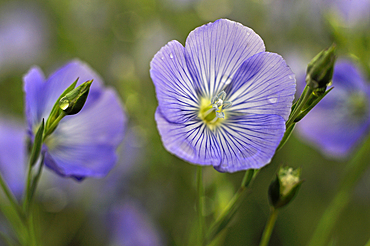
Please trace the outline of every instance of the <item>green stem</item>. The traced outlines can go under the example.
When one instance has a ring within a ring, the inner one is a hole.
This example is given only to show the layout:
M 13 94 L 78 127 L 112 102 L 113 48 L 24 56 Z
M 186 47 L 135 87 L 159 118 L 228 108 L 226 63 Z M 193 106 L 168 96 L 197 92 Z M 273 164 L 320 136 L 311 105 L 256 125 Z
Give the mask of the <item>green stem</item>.
M 30 165 L 28 165 L 27 180 L 26 188 L 25 193 L 23 204 L 23 208 L 24 212 L 26 215 L 27 218 L 29 214 L 29 197 L 32 181 L 32 166 Z
M 263 232 L 262 238 L 259 246 L 267 246 L 270 240 L 271 235 L 277 218 L 278 210 L 274 208 L 271 208 L 271 210 L 269 218 L 266 224 L 265 228 Z
M 38 246 L 36 238 L 36 234 L 34 229 L 34 225 L 33 216 L 34 215 L 30 214 L 27 219 L 27 223 L 26 227 L 28 236 L 27 244 L 25 245 L 32 246 Z
M 43 153 L 41 156 L 41 161 L 40 161 L 38 169 L 36 174 L 33 179 L 32 176 L 32 168 L 29 168 L 27 182 L 26 194 L 24 204 L 23 203 L 25 213 L 27 217 L 29 215 L 30 211 L 32 205 L 35 192 L 42 172 L 44 162 L 44 158 L 45 156 Z
M 2 188 L 11 205 L 17 212 L 19 216 L 23 221 L 24 217 L 24 214 L 17 201 L 16 200 L 16 199 L 10 190 L 3 178 L 0 172 L 0 185 Z
M 8 244 L 6 245 L 12 246 L 17 245 L 15 241 L 4 233 L 5 232 L 0 231 L 0 236 L 3 240 L 4 241 Z
M 202 166 L 197 166 L 197 172 L 196 176 L 197 184 L 198 202 L 197 200 L 198 208 L 197 207 L 198 215 L 198 221 L 199 225 L 198 232 L 199 245 L 203 245 L 204 239 L 204 233 L 205 223 L 203 213 L 203 204 L 204 192 L 203 181 L 202 170 Z
M 63 111 L 61 111 L 59 115 L 55 121 L 53 121 L 52 125 L 46 129 L 46 130 L 43 136 L 43 143 L 47 137 L 53 132 L 61 120 L 62 118 L 66 116 L 66 113 Z
M 257 174 L 259 170 L 255 169 L 250 169 L 246 171 L 241 184 L 238 190 L 234 195 L 226 207 L 217 219 L 210 227 L 206 236 L 205 242 L 210 243 L 227 225 L 232 218 L 235 213 L 237 209 L 240 205 L 242 201 L 241 197 L 245 194 L 245 192 L 252 182 Z
M 41 162 L 40 163 L 36 174 L 31 185 L 31 186 L 28 199 L 29 201 L 29 208 L 30 210 L 33 203 L 33 200 L 36 189 L 43 169 L 45 154 L 42 154 L 41 158 Z
M 28 173 L 27 178 L 27 182 L 26 191 L 23 203 L 23 208 L 26 218 L 25 228 L 27 232 L 27 237 L 26 244 L 30 246 L 36 246 L 36 240 L 34 230 L 33 219 L 31 211 L 32 199 L 32 192 L 31 192 L 34 181 L 32 179 L 32 167 L 29 165 Z M 41 166 L 41 162 L 39 165 Z
M 45 154 L 43 152 L 41 155 L 41 159 L 38 167 L 37 172 L 33 177 L 32 173 L 32 169 L 34 165 L 28 165 L 27 182 L 25 194 L 23 204 L 23 211 L 25 215 L 25 219 L 26 221 L 25 225 L 27 233 L 27 237 L 26 244 L 31 246 L 35 246 L 39 244 L 37 244 L 36 236 L 34 228 L 33 216 L 31 211 L 33 202 L 34 195 L 41 175 L 44 161 Z M 39 157 L 39 155 L 36 155 L 36 161 Z M 42 145 L 42 143 L 39 144 Z
M 362 146 L 355 156 L 348 164 L 344 172 L 344 176 L 340 184 L 338 191 L 333 199 L 325 211 L 319 222 L 311 239 L 308 245 L 311 246 L 321 246 L 325 245 L 328 241 L 330 235 L 335 225 L 338 220 L 340 215 L 349 202 L 351 196 L 351 192 L 358 181 L 370 164 L 369 160 L 370 156 L 370 137 L 368 137 L 366 141 Z
M 312 93 L 314 91 L 307 86 L 306 85 L 305 89 L 302 94 L 303 94 L 303 99 L 299 101 L 297 105 L 294 109 L 291 115 L 286 123 L 286 128 L 288 129 L 294 122 L 294 121 L 301 112 L 303 107 L 304 106 L 305 106 L 310 97 L 310 96 Z M 300 98 L 302 98 L 301 96 Z
M 248 188 L 251 183 L 252 182 L 259 171 L 259 169 L 248 169 L 245 173 L 245 174 L 241 183 L 240 189 L 241 188 Z

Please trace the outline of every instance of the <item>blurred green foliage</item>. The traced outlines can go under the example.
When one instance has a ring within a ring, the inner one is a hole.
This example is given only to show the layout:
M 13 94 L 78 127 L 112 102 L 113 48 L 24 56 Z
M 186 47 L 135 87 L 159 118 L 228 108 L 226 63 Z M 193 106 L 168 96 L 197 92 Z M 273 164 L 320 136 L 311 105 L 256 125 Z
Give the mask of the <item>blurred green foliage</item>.
M 162 145 L 153 116 L 157 105 L 154 87 L 149 75 L 149 63 L 156 52 L 170 40 L 177 39 L 183 44 L 189 32 L 199 26 L 219 18 L 232 19 L 252 28 L 262 37 L 268 50 L 282 55 L 295 72 L 299 73 L 305 70 L 305 64 L 316 54 L 336 41 L 339 55 L 352 53 L 362 61 L 366 45 L 352 47 L 341 27 L 330 22 L 317 1 L 269 0 L 260 1 L 254 0 L 97 0 L 35 0 L 30 1 L 0 1 L 0 14 L 19 8 L 36 12 L 42 25 L 34 35 L 44 37 L 41 45 L 29 49 L 38 49 L 34 59 L 22 63 L 22 54 L 15 53 L 12 61 L 0 60 L 0 116 L 23 119 L 23 104 L 22 77 L 32 65 L 39 65 L 48 75 L 57 68 L 71 59 L 77 58 L 88 63 L 102 77 L 106 84 L 116 88 L 124 103 L 130 120 L 130 127 L 138 137 L 141 157 L 133 164 L 137 168 L 125 175 L 124 188 L 120 198 L 133 198 L 141 203 L 168 245 L 186 245 L 195 226 L 197 214 L 195 210 L 196 193 L 195 180 L 196 167 L 181 160 L 167 152 Z M 269 211 L 267 190 L 279 166 L 283 164 L 302 169 L 302 178 L 306 180 L 292 204 L 286 208 L 282 209 L 273 232 L 270 245 L 304 245 L 308 242 L 321 215 L 335 193 L 347 161 L 328 160 L 312 147 L 308 146 L 294 135 L 283 148 L 277 153 L 272 162 L 261 170 L 252 187 L 252 192 L 248 195 L 228 229 L 222 236 L 225 241 L 222 245 L 258 245 Z M 46 210 L 42 192 L 38 192 L 39 202 L 36 208 L 41 225 L 39 229 L 47 245 L 106 245 L 108 233 L 102 229 L 98 231 L 100 221 L 99 212 L 102 208 L 84 209 L 91 206 L 88 199 L 81 197 L 77 204 L 71 204 L 56 212 Z M 352 200 L 335 227 L 333 241 L 335 246 L 364 245 L 369 238 L 370 224 L 370 182 L 367 178 L 369 171 L 353 193 Z M 204 168 L 206 195 L 206 220 L 210 220 L 221 211 L 235 192 L 245 173 L 222 174 L 209 167 Z M 87 184 L 108 182 L 109 176 L 101 180 L 87 180 L 82 182 Z M 351 32 L 353 39 L 360 40 L 364 31 Z M 31 40 L 25 40 L 24 45 L 30 44 Z M 0 34 L 4 24 L 0 22 Z M 123 161 L 116 165 L 126 165 Z M 364 70 L 369 70 L 365 63 Z

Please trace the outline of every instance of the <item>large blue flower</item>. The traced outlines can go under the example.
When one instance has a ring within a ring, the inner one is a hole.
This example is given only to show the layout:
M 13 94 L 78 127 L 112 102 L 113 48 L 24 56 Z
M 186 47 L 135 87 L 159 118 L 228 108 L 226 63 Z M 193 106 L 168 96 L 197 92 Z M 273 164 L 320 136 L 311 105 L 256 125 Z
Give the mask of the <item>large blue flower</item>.
M 212 165 L 219 171 L 232 172 L 254 168 L 259 168 L 269 163 L 285 131 L 285 123 L 289 115 L 295 90 L 295 76 L 280 55 L 265 52 L 263 40 L 251 29 L 233 21 L 222 19 L 215 22 L 197 28 L 189 34 L 184 48 L 178 41 L 171 41 L 156 54 L 151 62 L 150 74 L 155 86 L 158 102 L 158 106 L 155 117 L 165 147 L 168 151 L 189 162 L 201 165 Z
M 117 147 L 122 141 L 124 133 L 126 118 L 119 98 L 113 89 L 105 88 L 99 76 L 90 68 L 85 64 L 79 61 L 72 61 L 55 72 L 46 80 L 41 70 L 36 67 L 32 68 L 24 77 L 24 83 L 26 110 L 26 114 L 29 134 L 32 137 L 39 126 L 42 118 L 47 119 L 54 104 L 65 89 L 79 77 L 77 86 L 83 82 L 94 79 L 86 103 L 83 108 L 78 114 L 64 117 L 60 122 L 55 132 L 46 139 L 45 165 L 53 170 L 60 175 L 65 176 L 70 176 L 79 179 L 86 177 L 102 177 L 106 175 L 114 165 L 117 159 L 115 151 Z
M 315 144 L 327 156 L 338 158 L 342 158 L 348 155 L 370 130 L 370 88 L 367 84 L 363 76 L 356 66 L 350 60 L 337 60 L 334 70 L 332 81 L 335 88 L 313 109 L 308 114 L 297 126 L 298 133 L 311 143 Z

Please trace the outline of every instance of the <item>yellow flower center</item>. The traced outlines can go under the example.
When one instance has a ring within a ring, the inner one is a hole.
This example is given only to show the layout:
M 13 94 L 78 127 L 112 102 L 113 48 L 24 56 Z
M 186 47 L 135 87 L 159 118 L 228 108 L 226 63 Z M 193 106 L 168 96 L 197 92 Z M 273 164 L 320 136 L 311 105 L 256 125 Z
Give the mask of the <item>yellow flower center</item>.
M 225 115 L 223 111 L 225 109 L 230 107 L 231 106 L 231 102 L 225 101 L 226 93 L 222 91 L 210 100 L 207 98 L 202 98 L 199 112 L 198 117 L 203 120 L 206 124 L 211 130 L 215 128 L 217 126 L 224 120 L 225 120 Z

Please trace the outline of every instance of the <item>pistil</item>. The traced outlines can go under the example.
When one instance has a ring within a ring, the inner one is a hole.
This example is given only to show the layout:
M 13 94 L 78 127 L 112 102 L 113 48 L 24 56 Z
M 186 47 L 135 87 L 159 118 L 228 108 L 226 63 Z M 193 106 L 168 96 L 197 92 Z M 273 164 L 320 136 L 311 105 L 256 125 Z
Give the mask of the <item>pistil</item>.
M 204 99 L 202 99 L 201 107 L 200 108 L 199 114 L 198 116 L 209 125 L 214 126 L 220 119 L 224 119 L 225 117 L 223 110 L 228 108 L 231 107 L 232 103 L 228 101 L 225 101 L 226 95 L 227 94 L 223 91 L 222 91 L 213 97 L 211 101 Z

